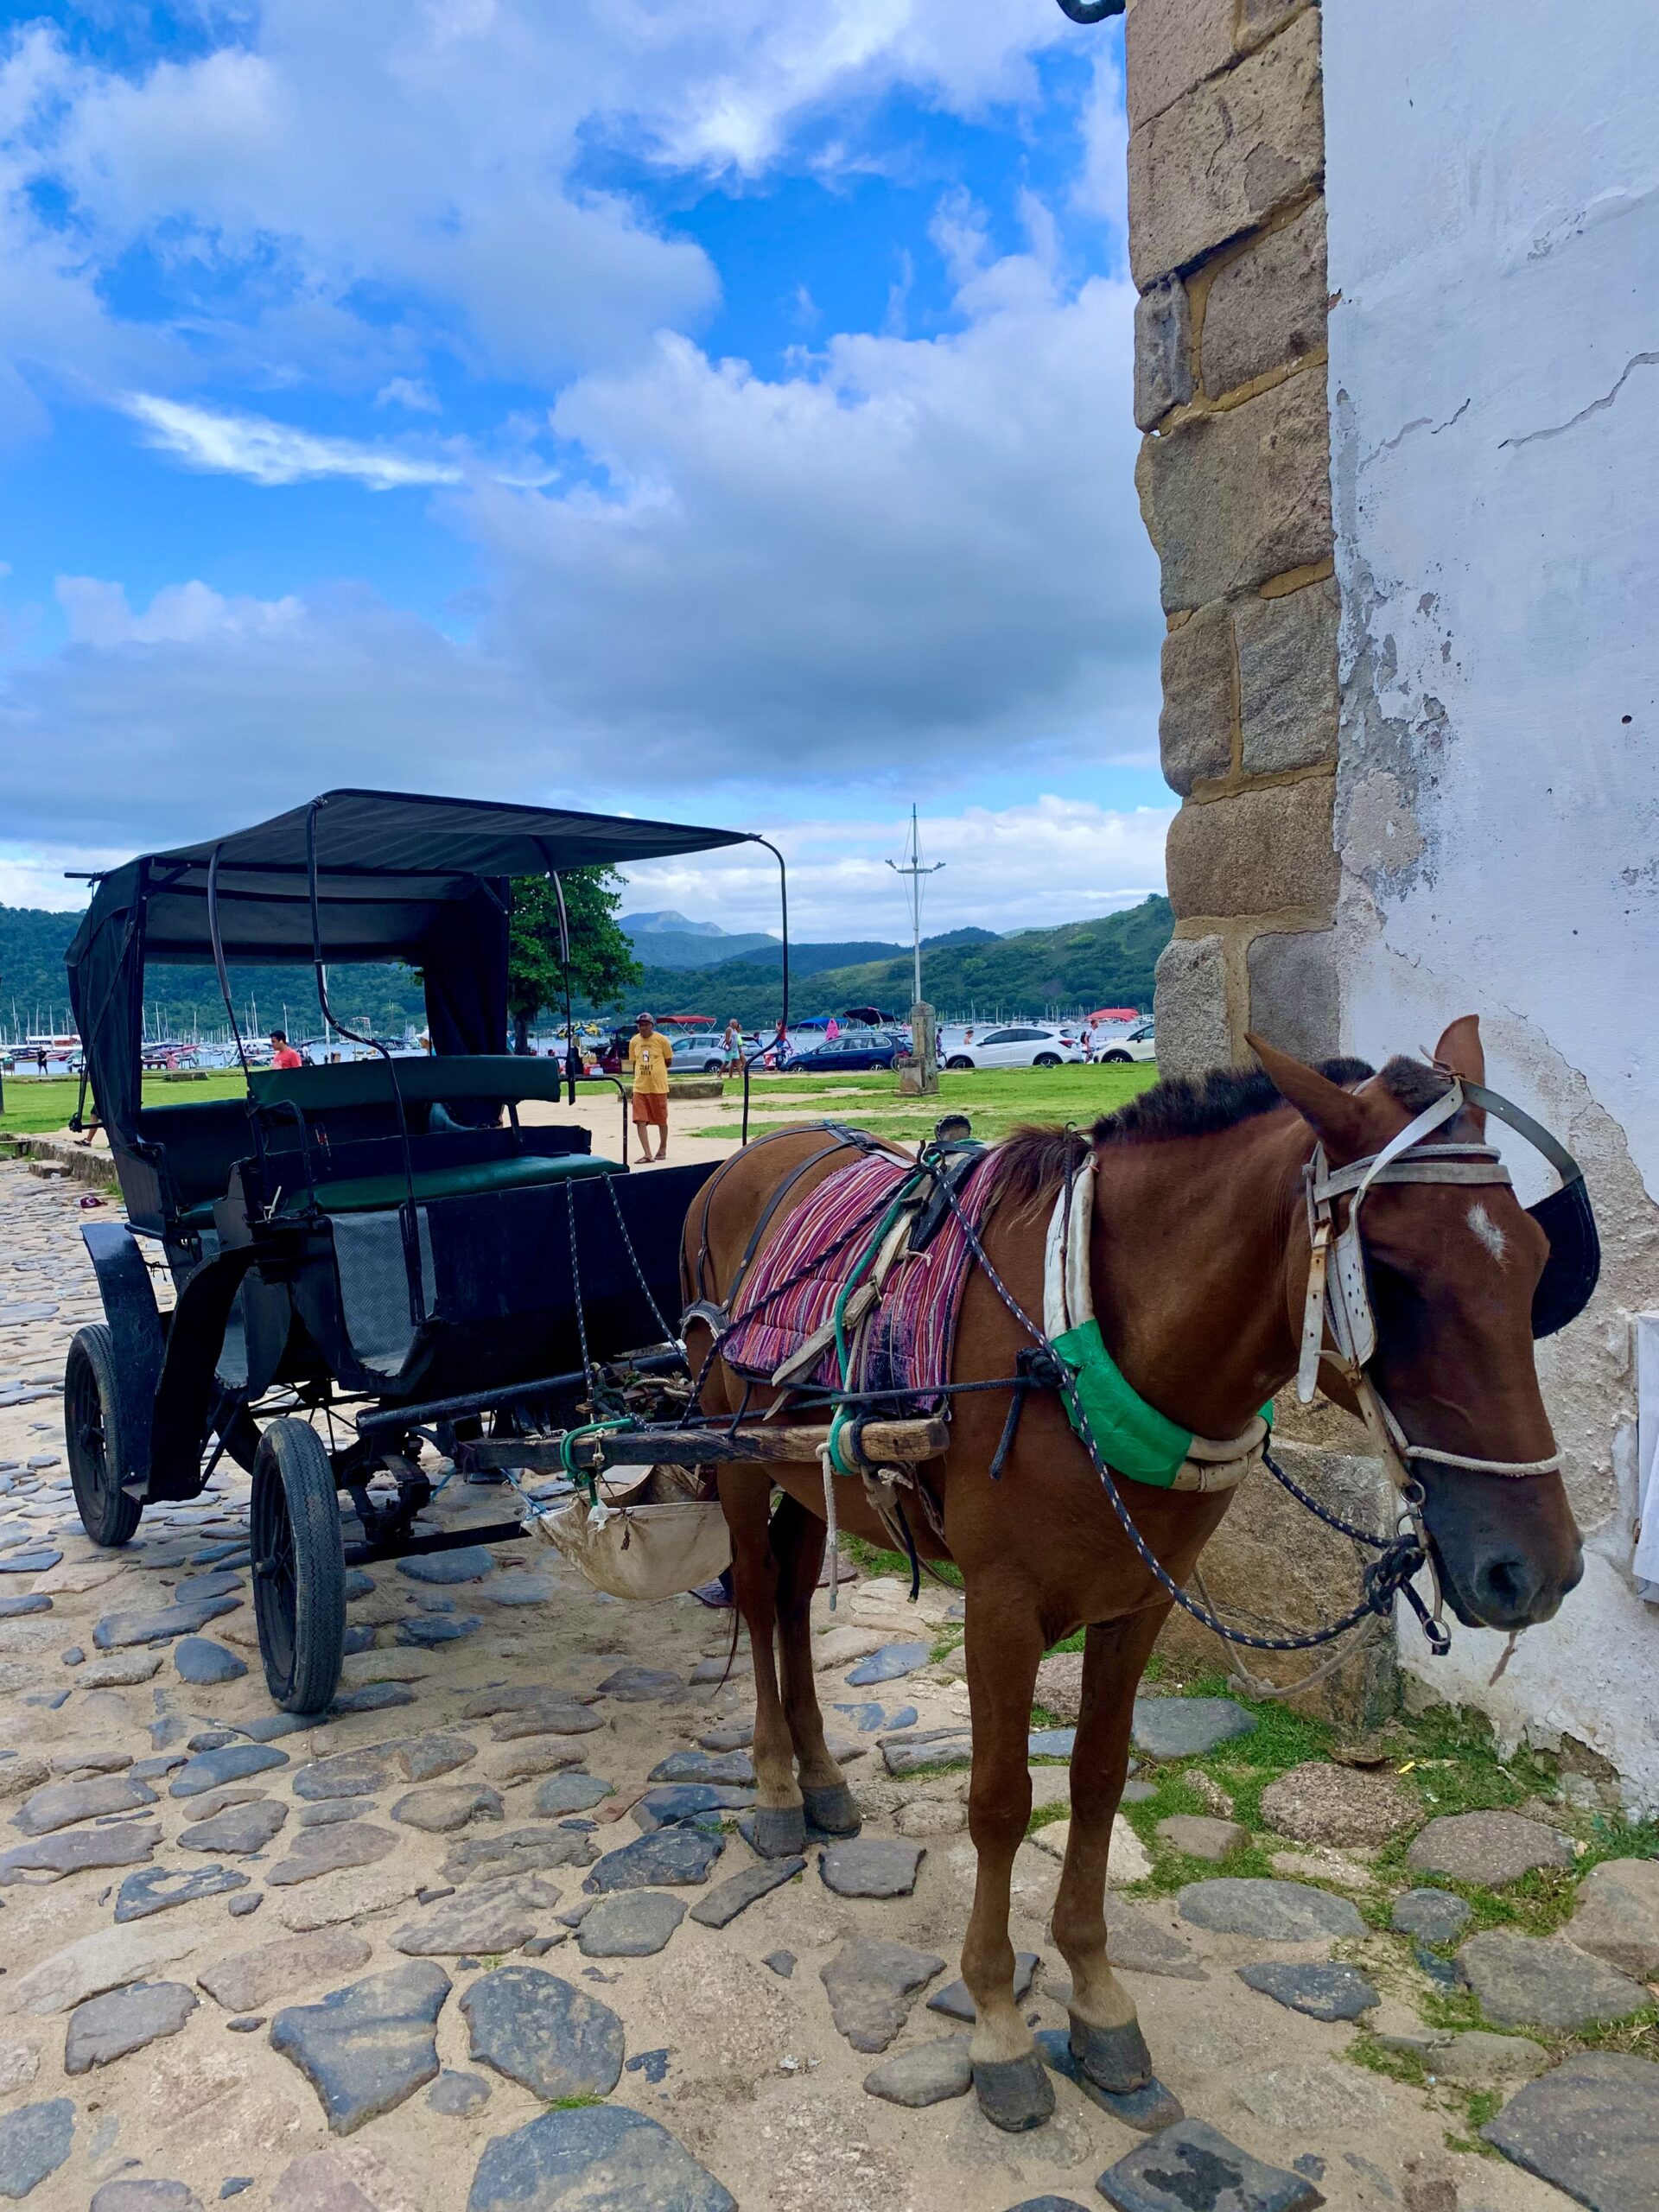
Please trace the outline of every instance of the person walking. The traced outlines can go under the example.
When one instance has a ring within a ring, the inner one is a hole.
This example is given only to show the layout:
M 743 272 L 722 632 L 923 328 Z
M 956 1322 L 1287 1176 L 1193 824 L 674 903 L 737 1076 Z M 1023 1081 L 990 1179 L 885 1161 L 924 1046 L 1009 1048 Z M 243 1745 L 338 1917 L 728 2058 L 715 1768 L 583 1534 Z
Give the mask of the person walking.
M 671 1044 L 656 1030 L 653 1015 L 643 1012 L 636 1018 L 636 1033 L 629 1042 L 628 1058 L 632 1077 L 632 1117 L 640 1138 L 643 1161 L 661 1161 L 666 1159 L 668 1130 L 669 1070 L 673 1056 Z M 658 1131 L 658 1149 L 654 1156 L 650 1148 L 650 1134 L 653 1128 Z
M 734 1076 L 740 1072 L 743 1049 L 742 1032 L 736 1018 L 731 1017 L 726 1025 L 723 1038 L 724 1063 L 721 1075 Z
M 270 1040 L 272 1050 L 271 1065 L 274 1069 L 285 1070 L 298 1069 L 304 1065 L 302 1054 L 289 1045 L 286 1032 L 280 1027 L 270 1032 Z

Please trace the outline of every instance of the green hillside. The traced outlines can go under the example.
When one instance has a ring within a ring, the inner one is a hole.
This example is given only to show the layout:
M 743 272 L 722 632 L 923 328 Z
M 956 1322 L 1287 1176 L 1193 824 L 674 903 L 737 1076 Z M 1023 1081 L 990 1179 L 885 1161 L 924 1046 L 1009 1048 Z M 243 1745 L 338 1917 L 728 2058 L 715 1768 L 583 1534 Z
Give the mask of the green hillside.
M 1107 1002 L 1150 1008 L 1155 961 L 1172 932 L 1168 901 L 1157 896 L 1123 913 L 1000 938 L 976 928 L 949 931 L 925 944 L 924 982 L 931 999 L 946 1018 L 1040 1014 L 1048 1007 L 1072 1012 Z M 0 1033 L 61 1027 L 68 1007 L 62 957 L 79 922 L 77 914 L 0 906 Z M 750 1027 L 772 1024 L 781 1009 L 780 953 L 766 950 L 697 969 L 646 963 L 643 981 L 627 1000 L 660 1013 L 700 1012 L 721 1023 L 732 1014 Z M 868 1002 L 900 1013 L 911 1003 L 912 969 L 909 954 L 868 941 L 792 949 L 793 1012 L 803 1015 Z M 331 997 L 342 1020 L 379 1034 L 397 1034 L 424 1018 L 419 980 L 406 968 L 340 965 L 329 970 Z M 212 969 L 157 967 L 146 980 L 147 1033 L 219 1034 L 226 1022 Z M 302 967 L 232 969 L 238 1019 L 264 1029 L 283 1018 L 297 1037 L 321 1031 L 309 971 Z
M 1076 1012 L 1105 1003 L 1151 1007 L 1154 969 L 1173 925 L 1168 899 L 1154 895 L 1133 909 L 1095 919 L 963 944 L 938 945 L 924 953 L 924 988 L 944 1018 L 995 1019 L 1019 1012 L 1038 1016 L 1048 1006 Z M 749 1027 L 772 1023 L 781 1008 L 777 969 L 739 958 L 702 970 L 647 969 L 636 996 L 660 1014 L 697 1011 L 721 1022 L 733 1014 Z M 907 955 L 844 966 L 797 978 L 791 1011 L 802 1016 L 865 1002 L 902 1012 L 910 1003 L 912 967 Z

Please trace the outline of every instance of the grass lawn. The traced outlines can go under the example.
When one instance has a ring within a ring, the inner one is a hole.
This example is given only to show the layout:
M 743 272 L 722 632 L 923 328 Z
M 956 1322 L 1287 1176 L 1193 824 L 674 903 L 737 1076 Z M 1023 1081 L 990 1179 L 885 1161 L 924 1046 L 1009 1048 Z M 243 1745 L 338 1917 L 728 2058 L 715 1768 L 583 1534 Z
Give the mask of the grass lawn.
M 976 1135 L 995 1140 L 1023 1122 L 1089 1123 L 1101 1113 L 1112 1111 L 1158 1079 L 1154 1064 L 1118 1064 L 942 1073 L 938 1098 L 904 1098 L 899 1095 L 897 1074 L 884 1071 L 844 1076 L 770 1077 L 752 1084 L 751 1135 L 820 1118 L 832 1102 L 834 1112 L 896 1138 L 926 1135 L 944 1112 L 968 1113 Z M 724 1121 L 697 1130 L 701 1136 L 728 1138 L 740 1135 L 740 1123 Z M 741 1096 L 738 1086 L 728 1085 L 728 1101 Z
M 74 1110 L 79 1090 L 78 1078 L 20 1078 L 14 1077 L 4 1079 L 4 1111 L 0 1113 L 0 1134 L 44 1134 L 63 1129 Z M 245 1095 L 240 1071 L 215 1072 L 188 1082 L 170 1081 L 163 1077 L 144 1078 L 142 1096 L 146 1105 L 183 1104 Z

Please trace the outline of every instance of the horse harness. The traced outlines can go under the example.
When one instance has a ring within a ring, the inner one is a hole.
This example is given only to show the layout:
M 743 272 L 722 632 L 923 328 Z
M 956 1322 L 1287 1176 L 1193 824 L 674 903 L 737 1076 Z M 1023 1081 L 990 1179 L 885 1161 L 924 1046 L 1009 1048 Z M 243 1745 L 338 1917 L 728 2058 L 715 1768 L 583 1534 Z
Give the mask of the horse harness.
M 1411 1468 L 1418 1461 L 1519 1479 L 1559 1471 L 1560 1453 L 1529 1462 L 1480 1459 L 1411 1440 L 1370 1376 L 1379 1339 L 1367 1274 L 1360 1217 L 1367 1194 L 1382 1184 L 1510 1185 L 1511 1179 L 1492 1145 L 1430 1139 L 1470 1105 L 1506 1122 L 1557 1171 L 1560 1186 L 1529 1210 L 1551 1246 L 1532 1306 L 1534 1337 L 1553 1334 L 1585 1309 L 1599 1275 L 1599 1243 L 1580 1167 L 1560 1144 L 1522 1109 L 1484 1085 L 1452 1075 L 1446 1090 L 1376 1153 L 1333 1170 L 1319 1142 L 1303 1172 L 1311 1251 L 1296 1386 L 1302 1403 L 1312 1400 L 1322 1360 L 1344 1376 L 1402 1503 L 1401 1522 L 1392 1539 L 1381 1539 L 1322 1507 L 1278 1467 L 1269 1452 L 1270 1405 L 1235 1439 L 1198 1439 L 1142 1400 L 1110 1359 L 1092 1310 L 1087 1237 L 1096 1166 L 1092 1155 L 1063 1184 L 1047 1232 L 1044 1325 L 1040 1330 L 1001 1278 L 961 1200 L 966 1147 L 930 1147 L 849 1277 L 849 1287 L 874 1262 L 874 1291 L 860 1313 L 866 1319 L 920 1217 L 956 1216 L 973 1261 L 1033 1344 L 1018 1356 L 1014 1376 L 944 1387 L 944 1395 L 1007 1389 L 1013 1395 L 990 1474 L 1000 1478 L 1031 1389 L 1057 1389 L 1126 1535 L 1166 1595 L 1227 1643 L 1274 1651 L 1314 1649 L 1406 1599 L 1438 1655 L 1449 1648 L 1449 1635 L 1412 1586 L 1417 1573 L 1433 1563 L 1421 1514 L 1424 1493 Z M 1187 1491 L 1232 1488 L 1258 1463 L 1321 1521 L 1372 1550 L 1362 1603 L 1322 1629 L 1287 1637 L 1262 1637 L 1232 1626 L 1174 1583 L 1140 1534 L 1114 1477 Z M 858 1449 L 857 1392 L 829 1391 L 833 1419 L 823 1457 L 828 1526 L 836 1529 L 834 1477 L 859 1475 L 872 1508 L 909 1557 L 914 1597 L 921 1565 L 904 1505 L 911 1499 L 941 1541 L 944 1532 L 937 1501 L 918 1473 L 873 1467 Z M 794 1168 L 762 1211 L 723 1304 L 700 1298 L 685 1314 L 712 1327 L 711 1362 L 729 1325 L 735 1294 L 783 1197 L 808 1169 L 842 1148 L 885 1149 L 866 1134 L 825 1123 L 836 1141 Z M 707 1204 L 697 1289 L 707 1249 Z M 798 1389 L 781 1370 L 774 1381 Z

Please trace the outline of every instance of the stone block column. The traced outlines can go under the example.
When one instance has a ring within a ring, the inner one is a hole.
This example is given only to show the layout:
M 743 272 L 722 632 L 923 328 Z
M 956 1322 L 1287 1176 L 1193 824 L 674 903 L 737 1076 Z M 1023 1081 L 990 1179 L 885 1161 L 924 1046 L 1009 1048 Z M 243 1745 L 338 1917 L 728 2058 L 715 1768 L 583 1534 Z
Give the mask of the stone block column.
M 1158 969 L 1156 1003 L 1160 1068 L 1179 1075 L 1247 1058 L 1247 1028 L 1310 1058 L 1338 1050 L 1338 995 L 1332 929 L 1338 871 L 1332 830 L 1338 726 L 1337 622 L 1330 486 L 1320 17 L 1315 0 L 1131 0 L 1126 19 L 1131 266 L 1137 286 L 1135 412 L 1145 438 L 1136 476 L 1143 512 L 1160 560 L 1166 620 L 1160 748 L 1165 776 L 1184 802 L 1170 831 L 1166 867 L 1177 931 Z

